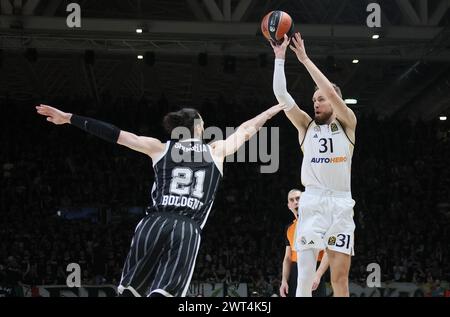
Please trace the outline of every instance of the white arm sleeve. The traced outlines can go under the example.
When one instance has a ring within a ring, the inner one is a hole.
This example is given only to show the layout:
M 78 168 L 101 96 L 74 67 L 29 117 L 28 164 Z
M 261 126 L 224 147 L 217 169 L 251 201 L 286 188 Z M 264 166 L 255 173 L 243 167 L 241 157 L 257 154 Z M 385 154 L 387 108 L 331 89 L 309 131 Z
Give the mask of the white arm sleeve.
M 286 79 L 284 70 L 284 66 L 285 60 L 283 59 L 275 59 L 274 71 L 273 84 L 273 90 L 276 97 L 279 103 L 287 105 L 285 111 L 288 111 L 293 108 L 296 104 L 295 100 L 292 97 L 287 90 Z

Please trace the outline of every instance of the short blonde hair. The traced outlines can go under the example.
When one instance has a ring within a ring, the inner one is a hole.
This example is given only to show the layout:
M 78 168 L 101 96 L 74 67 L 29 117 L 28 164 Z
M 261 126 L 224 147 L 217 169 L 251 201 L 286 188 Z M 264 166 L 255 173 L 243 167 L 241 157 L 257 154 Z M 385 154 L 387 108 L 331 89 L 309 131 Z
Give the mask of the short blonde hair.
M 335 84 L 336 83 L 331 83 L 333 87 L 336 92 L 341 98 L 343 97 L 340 87 Z M 319 87 L 317 86 L 315 86 L 315 91 L 319 90 Z

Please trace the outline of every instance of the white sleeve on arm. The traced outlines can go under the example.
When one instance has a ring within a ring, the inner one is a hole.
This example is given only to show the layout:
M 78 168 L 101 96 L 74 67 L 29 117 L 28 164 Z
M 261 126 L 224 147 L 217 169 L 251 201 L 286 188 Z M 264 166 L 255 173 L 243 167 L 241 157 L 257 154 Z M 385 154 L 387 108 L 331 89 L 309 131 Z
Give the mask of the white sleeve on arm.
M 288 111 L 294 107 L 297 104 L 287 90 L 286 79 L 284 70 L 284 66 L 285 60 L 281 59 L 275 59 L 274 71 L 273 84 L 273 90 L 275 95 L 277 99 L 280 104 L 285 104 L 287 108 L 284 111 Z

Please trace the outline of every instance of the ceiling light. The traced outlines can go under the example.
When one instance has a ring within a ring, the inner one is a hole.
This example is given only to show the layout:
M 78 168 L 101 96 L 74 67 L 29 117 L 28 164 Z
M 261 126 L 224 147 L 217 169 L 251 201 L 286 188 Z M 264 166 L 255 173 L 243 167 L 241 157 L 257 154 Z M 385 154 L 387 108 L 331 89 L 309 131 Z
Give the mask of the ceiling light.
M 357 99 L 345 99 L 344 101 L 345 103 L 350 105 L 354 105 L 358 103 Z

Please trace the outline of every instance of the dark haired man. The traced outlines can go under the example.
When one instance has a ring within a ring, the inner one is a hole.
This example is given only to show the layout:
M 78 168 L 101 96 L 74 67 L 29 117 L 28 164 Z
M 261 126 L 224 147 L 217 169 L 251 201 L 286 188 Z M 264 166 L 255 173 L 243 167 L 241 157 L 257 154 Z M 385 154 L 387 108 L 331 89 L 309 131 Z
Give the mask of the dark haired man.
M 128 295 L 153 297 L 170 296 L 185 296 L 194 270 L 196 258 L 200 245 L 201 233 L 210 212 L 221 177 L 224 158 L 234 153 L 264 125 L 266 121 L 284 109 L 284 105 L 276 105 L 240 125 L 236 131 L 226 139 L 217 141 L 209 145 L 202 142 L 204 123 L 199 113 L 194 109 L 185 109 L 167 114 L 163 120 L 165 128 L 171 133 L 178 128 L 188 129 L 191 133 L 190 137 L 177 140 L 171 140 L 164 143 L 155 138 L 140 136 L 120 129 L 110 124 L 93 119 L 63 112 L 47 105 L 36 106 L 38 114 L 46 116 L 48 121 L 57 125 L 70 124 L 112 143 L 117 143 L 147 155 L 152 159 L 155 175 L 151 196 L 154 203 L 148 213 L 136 227 L 129 252 L 124 265 L 118 292 L 124 296 Z

